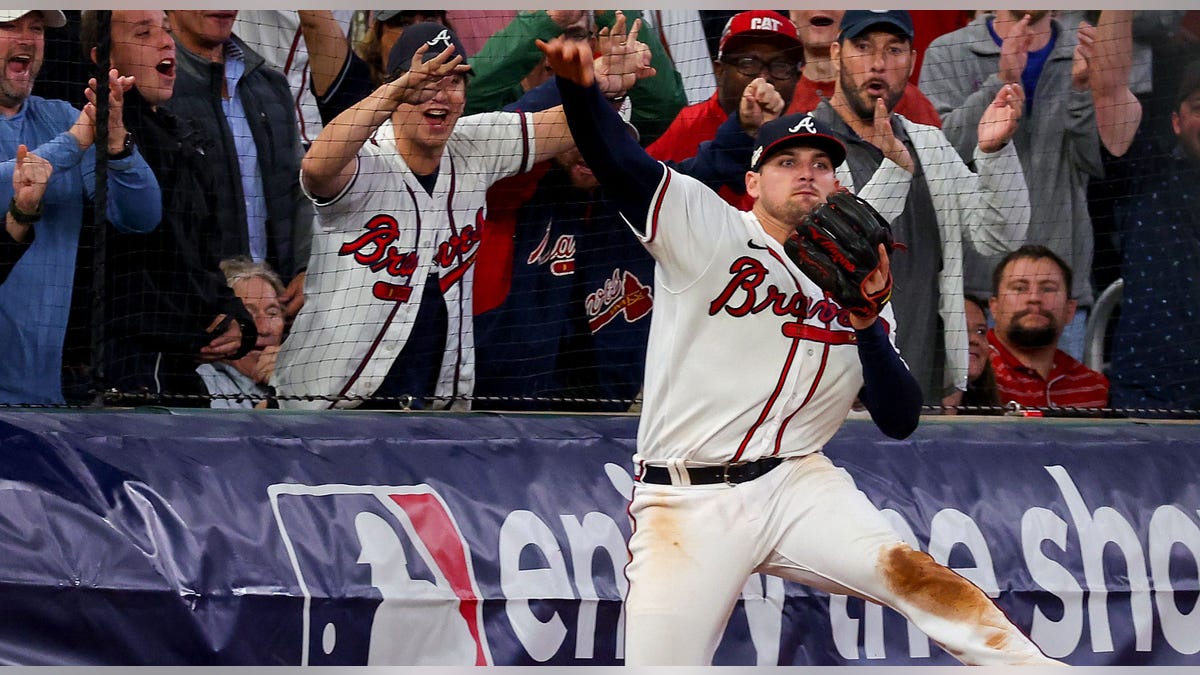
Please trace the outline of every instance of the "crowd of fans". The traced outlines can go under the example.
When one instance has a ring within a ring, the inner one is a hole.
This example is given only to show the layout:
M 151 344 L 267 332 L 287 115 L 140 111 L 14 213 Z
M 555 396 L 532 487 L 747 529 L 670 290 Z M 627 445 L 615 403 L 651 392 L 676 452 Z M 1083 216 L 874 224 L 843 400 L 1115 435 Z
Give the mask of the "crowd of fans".
M 322 409 L 336 407 L 636 411 L 655 293 L 654 264 L 575 149 L 539 39 L 590 42 L 600 87 L 651 156 L 709 184 L 734 206 L 751 208 L 744 181 L 759 117 L 809 111 L 848 147 L 838 181 L 872 203 L 891 223 L 899 247 L 892 264 L 899 350 L 920 384 L 928 412 L 996 413 L 1034 409 L 1049 413 L 1196 416 L 1200 397 L 1200 11 L 1159 11 L 591 10 L 481 11 L 405 10 L 4 10 L 0 12 L 0 201 L 9 196 L 0 250 L 0 405 L 131 404 Z M 1106 332 L 1104 366 L 1085 366 L 1085 327 L 1099 293 L 1119 278 L 1124 292 L 1117 317 L 1091 321 Z

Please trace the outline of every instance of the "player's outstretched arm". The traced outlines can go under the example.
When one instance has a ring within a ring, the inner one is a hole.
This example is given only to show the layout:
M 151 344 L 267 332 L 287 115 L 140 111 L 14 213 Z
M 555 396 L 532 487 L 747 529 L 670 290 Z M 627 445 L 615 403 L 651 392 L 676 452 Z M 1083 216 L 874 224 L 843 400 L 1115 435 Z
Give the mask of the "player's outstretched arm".
M 614 25 L 601 30 L 598 39 L 598 52 L 594 59 L 587 48 L 580 49 L 580 44 L 558 37 L 549 44 L 572 42 L 571 49 L 559 50 L 572 53 L 570 57 L 579 68 L 591 68 L 590 77 L 609 100 L 624 97 L 637 81 L 654 75 L 656 71 L 650 64 L 650 52 L 646 44 L 638 40 L 642 20 L 636 20 L 627 32 L 625 15 L 618 9 Z M 535 159 L 539 161 L 553 157 L 575 146 L 575 142 L 569 130 L 563 110 L 556 108 L 534 113 Z M 543 51 L 550 48 L 548 43 L 538 40 L 534 42 Z M 583 72 L 573 72 L 571 76 L 576 81 L 583 81 Z M 587 51 L 587 59 L 583 59 L 583 51 Z
M 597 85 L 592 65 L 592 53 L 586 46 L 581 48 L 574 42 L 557 39 L 549 43 L 538 42 L 555 72 L 567 123 L 585 161 L 616 202 L 619 210 L 630 223 L 640 228 L 644 224 L 650 201 L 666 168 L 649 156 L 626 130 L 625 124 L 606 99 Z

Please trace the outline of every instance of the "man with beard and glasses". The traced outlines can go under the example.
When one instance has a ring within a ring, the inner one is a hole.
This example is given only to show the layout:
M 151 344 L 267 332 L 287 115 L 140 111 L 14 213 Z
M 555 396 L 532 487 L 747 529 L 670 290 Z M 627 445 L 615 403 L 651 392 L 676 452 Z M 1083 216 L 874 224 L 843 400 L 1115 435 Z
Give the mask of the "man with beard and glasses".
M 1077 303 L 1069 294 L 1073 277 L 1071 268 L 1049 248 L 1039 245 L 1025 245 L 1006 256 L 994 270 L 990 308 L 996 325 L 987 335 L 992 351 L 992 364 L 1002 403 L 1014 402 L 1025 407 L 1055 407 L 1088 408 L 1106 407 L 1110 383 L 1104 375 L 1090 369 L 1058 348 L 1059 338 L 1076 310 Z
M 925 405 L 957 406 L 968 386 L 968 334 L 964 311 L 962 263 L 965 251 L 1002 255 L 1023 243 L 1029 216 L 1028 193 L 1018 157 L 1010 141 L 1017 130 L 1024 100 L 1019 86 L 1001 87 L 979 120 L 972 168 L 968 168 L 940 129 L 915 122 L 896 112 L 913 68 L 913 24 L 907 11 L 849 10 L 842 16 L 840 36 L 829 48 L 836 73 L 834 94 L 812 112 L 813 117 L 829 126 L 847 146 L 847 160 L 839 170 L 839 180 L 873 205 L 891 222 L 896 241 L 905 247 L 891 259 L 896 291 L 907 300 L 896 305 L 897 321 L 906 329 L 899 333 L 899 347 L 923 391 Z

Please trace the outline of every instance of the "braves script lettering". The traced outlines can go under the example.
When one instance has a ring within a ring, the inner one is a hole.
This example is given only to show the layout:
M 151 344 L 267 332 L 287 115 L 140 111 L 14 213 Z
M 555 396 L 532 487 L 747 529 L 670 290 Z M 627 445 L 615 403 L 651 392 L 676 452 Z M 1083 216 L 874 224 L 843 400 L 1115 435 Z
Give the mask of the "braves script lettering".
M 355 261 L 370 268 L 374 272 L 384 271 L 394 277 L 410 277 L 417 269 L 417 256 L 415 251 L 402 251 L 393 245 L 400 237 L 399 227 L 395 218 L 386 214 L 378 214 L 365 225 L 366 232 L 354 240 L 343 244 L 338 251 L 339 256 L 352 255 Z
M 481 239 L 478 229 L 472 225 L 468 225 L 460 233 L 451 235 L 447 240 L 440 243 L 435 258 L 435 262 L 444 269 L 449 269 L 474 249 L 479 243 Z
M 836 323 L 850 327 L 848 311 L 826 298 L 813 303 L 799 290 L 787 294 L 774 284 L 765 284 L 769 272 L 761 261 L 749 256 L 742 256 L 735 260 L 730 267 L 731 280 L 710 304 L 709 315 L 714 316 L 723 310 L 731 316 L 738 317 L 758 314 L 768 310 L 780 317 L 790 316 L 799 319 L 814 318 L 825 323 Z

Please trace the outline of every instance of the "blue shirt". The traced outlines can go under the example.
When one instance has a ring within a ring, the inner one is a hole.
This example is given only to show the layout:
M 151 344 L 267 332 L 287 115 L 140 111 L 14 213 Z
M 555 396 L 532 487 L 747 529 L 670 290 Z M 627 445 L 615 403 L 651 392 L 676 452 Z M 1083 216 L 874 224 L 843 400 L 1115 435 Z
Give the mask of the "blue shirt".
M 239 91 L 238 84 L 246 69 L 246 64 L 241 49 L 233 41 L 225 43 L 225 75 L 226 87 L 229 97 L 222 100 L 222 107 L 235 143 L 244 197 L 250 255 L 255 261 L 260 262 L 266 258 L 268 250 L 266 228 L 267 212 L 261 173 L 258 163 L 258 151 Z
M 80 113 L 65 101 L 30 96 L 16 115 L 9 117 L 0 114 L 0 157 L 9 158 L 0 163 L 0 204 L 7 205 L 13 196 L 12 183 L 17 145 L 22 143 L 54 167 L 43 203 L 44 214 L 35 226 L 36 238 L 0 287 L 0 342 L 6 354 L 0 360 L 0 404 L 52 404 L 64 402 L 61 385 L 62 350 L 70 305 L 84 200 L 94 194 L 94 149 L 81 150 L 68 131 Z M 109 162 L 108 220 L 121 231 L 139 232 L 154 230 L 161 218 L 161 197 L 155 176 L 136 150 L 130 158 Z
M 1038 80 L 1047 61 L 1056 44 L 1058 36 L 1058 27 L 1051 23 L 1051 38 L 1045 46 L 1037 50 L 1028 52 L 1026 65 L 1022 73 L 1021 83 L 1025 93 L 1026 101 L 1025 114 L 1031 114 Z M 1002 46 L 1003 40 L 995 31 L 990 17 L 987 21 L 987 27 L 993 39 L 998 46 Z

